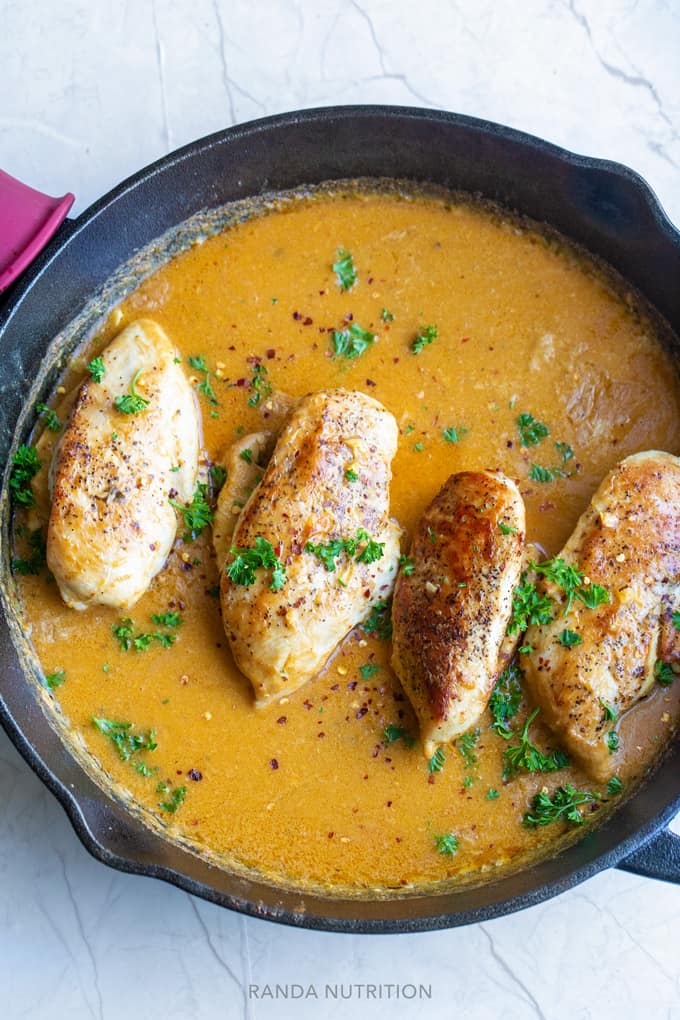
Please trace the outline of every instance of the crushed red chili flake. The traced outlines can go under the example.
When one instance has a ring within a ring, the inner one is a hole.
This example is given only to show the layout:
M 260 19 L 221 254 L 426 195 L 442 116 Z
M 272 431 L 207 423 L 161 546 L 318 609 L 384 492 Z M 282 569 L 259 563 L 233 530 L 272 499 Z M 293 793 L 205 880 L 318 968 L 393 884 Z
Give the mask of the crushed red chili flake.
M 266 351 L 266 355 L 267 359 L 271 360 L 275 358 L 276 354 L 276 353 L 275 349 L 271 348 Z
M 337 691 L 338 690 L 340 685 L 337 683 L 333 685 L 332 685 L 330 689 L 333 691 Z
M 366 385 L 370 387 L 374 387 L 377 385 L 376 382 L 371 379 L 367 378 L 366 381 Z
M 360 719 L 366 714 L 368 710 L 366 707 L 362 707 L 357 711 L 356 716 L 357 719 Z
M 347 684 L 347 688 L 350 690 L 354 690 L 357 687 L 358 681 L 352 681 Z
M 320 739 L 321 738 L 325 737 L 325 733 L 322 731 L 317 734 L 317 735 Z
M 287 718 L 285 715 L 278 718 L 277 721 L 278 724 L 284 724 L 287 722 Z
M 304 707 L 308 710 L 312 708 L 313 704 L 307 699 L 305 699 L 303 703 Z
M 292 314 L 293 319 L 297 321 L 299 321 L 302 317 L 301 313 L 295 310 Z
M 189 779 L 193 781 L 200 781 L 203 777 L 201 772 L 195 768 L 191 768 L 187 774 Z
M 303 325 L 306 326 L 313 324 L 313 320 L 310 316 L 306 316 L 303 321 Z
M 277 759 L 276 758 L 272 758 L 269 763 L 270 766 L 273 770 L 277 770 L 279 768 L 279 764 Z

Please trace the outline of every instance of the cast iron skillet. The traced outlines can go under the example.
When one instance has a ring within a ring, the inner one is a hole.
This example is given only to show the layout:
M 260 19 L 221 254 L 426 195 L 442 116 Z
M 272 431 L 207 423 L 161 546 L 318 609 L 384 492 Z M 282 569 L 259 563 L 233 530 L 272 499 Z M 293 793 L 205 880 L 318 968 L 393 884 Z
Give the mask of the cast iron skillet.
M 293 113 L 264 119 L 215 134 L 173 153 L 121 184 L 74 221 L 67 221 L 30 269 L 0 301 L 0 373 L 3 459 L 7 458 L 16 421 L 49 342 L 130 254 L 195 212 L 267 190 L 354 176 L 386 176 L 428 181 L 481 194 L 555 227 L 609 262 L 644 293 L 680 336 L 680 238 L 643 179 L 621 165 L 580 157 L 522 133 L 490 123 L 447 113 L 392 107 L 341 107 Z M 610 866 L 680 882 L 680 840 L 664 828 L 680 808 L 680 748 L 676 745 L 641 791 L 599 828 L 559 855 L 512 876 L 471 889 L 392 900 L 331 899 L 285 891 L 217 869 L 147 829 L 89 778 L 46 720 L 33 684 L 26 682 L 4 618 L 0 630 L 0 719 L 16 747 L 65 808 L 80 839 L 93 855 L 114 868 L 164 879 L 192 893 L 244 913 L 302 927 L 359 933 L 412 932 L 460 925 L 492 918 L 548 899 Z M 7 534 L 4 530 L 4 571 L 8 569 Z

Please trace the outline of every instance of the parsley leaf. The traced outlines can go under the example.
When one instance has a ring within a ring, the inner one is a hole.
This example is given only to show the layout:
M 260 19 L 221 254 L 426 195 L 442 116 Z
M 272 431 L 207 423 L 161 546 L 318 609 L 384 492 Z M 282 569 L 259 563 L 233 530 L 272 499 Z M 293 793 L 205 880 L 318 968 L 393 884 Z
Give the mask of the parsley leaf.
M 520 437 L 521 444 L 524 448 L 540 444 L 541 440 L 549 435 L 549 428 L 543 423 L 534 418 L 530 413 L 522 413 L 517 418 L 517 425 Z
M 412 344 L 412 351 L 415 355 L 421 353 L 425 346 L 431 344 L 434 340 L 438 338 L 438 329 L 436 325 L 430 325 L 420 329 L 415 339 Z
M 467 768 L 471 768 L 476 765 L 478 760 L 474 749 L 480 735 L 480 729 L 476 728 L 461 735 L 456 741 L 456 745 L 464 761 Z
M 159 802 L 159 807 L 166 812 L 174 814 L 185 800 L 186 796 L 186 788 L 182 786 L 172 789 L 170 782 L 160 782 L 157 786 L 156 793 L 166 795 L 170 794 L 169 798 Z
M 605 720 L 609 721 L 616 722 L 618 718 L 618 714 L 616 709 L 612 706 L 606 703 L 601 699 L 599 699 L 602 707 L 604 711 L 604 716 Z
M 12 571 L 16 574 L 37 576 L 45 563 L 46 557 L 46 544 L 42 529 L 36 529 L 29 534 L 28 540 L 28 544 L 31 550 L 31 554 L 29 558 L 12 558 Z
M 345 472 L 345 479 L 350 482 L 356 482 L 360 476 L 353 469 L 349 468 Z
M 574 455 L 572 447 L 566 443 L 557 441 L 554 445 L 556 450 L 560 455 L 562 459 L 562 464 L 566 465 L 569 460 L 573 459 Z
M 567 615 L 575 598 L 579 599 L 588 608 L 595 608 L 610 601 L 609 592 L 603 586 L 590 584 L 583 587 L 583 573 L 575 567 L 568 564 L 561 558 L 556 557 L 539 563 L 529 562 L 530 569 L 536 571 L 565 592 L 567 599 L 564 615 Z
M 453 427 L 443 430 L 443 437 L 445 441 L 453 444 L 458 443 L 463 436 L 469 432 L 469 429 L 464 426 L 459 426 L 457 427 Z
M 150 401 L 137 393 L 135 388 L 137 381 L 141 375 L 143 370 L 139 369 L 134 376 L 130 384 L 130 393 L 117 396 L 114 401 L 114 405 L 119 412 L 128 415 L 141 413 L 146 409 Z
M 570 648 L 581 644 L 583 640 L 581 636 L 576 631 L 565 629 L 559 634 L 558 641 L 563 647 Z
M 141 733 L 134 733 L 130 722 L 115 721 L 103 718 L 92 717 L 92 722 L 98 730 L 112 741 L 117 749 L 121 760 L 128 761 L 139 752 L 155 750 L 158 746 L 155 740 L 155 731 L 149 730 L 147 734 Z
M 541 792 L 535 795 L 531 801 L 530 810 L 524 816 L 523 823 L 525 827 L 532 828 L 547 825 L 561 818 L 576 826 L 583 823 L 584 819 L 578 807 L 599 799 L 599 795 L 586 791 L 577 791 L 572 785 L 568 784 L 557 789 L 552 797 L 546 792 Z
M 335 561 L 344 551 L 351 557 L 355 557 L 355 562 L 370 564 L 382 558 L 384 554 L 384 543 L 379 543 L 372 539 L 365 529 L 358 529 L 355 539 L 334 539 L 325 544 L 320 543 L 316 545 L 310 541 L 305 544 L 305 551 L 314 555 L 322 562 L 328 572 L 333 572 L 336 565 Z M 357 549 L 362 545 L 363 546 L 357 554 Z
M 226 573 L 230 581 L 235 584 L 248 587 L 255 582 L 257 569 L 273 570 L 269 589 L 276 592 L 282 589 L 286 580 L 285 567 L 276 554 L 273 546 L 269 541 L 258 536 L 253 547 L 231 547 L 230 553 L 234 558 L 226 569 Z
M 514 527 L 507 524 L 504 521 L 500 520 L 497 522 L 499 528 L 504 535 L 515 534 L 517 533 L 517 528 Z
M 654 675 L 657 682 L 662 686 L 669 686 L 674 682 L 675 674 L 669 664 L 659 660 L 655 663 L 654 671 Z
M 350 359 L 356 358 L 363 354 L 376 340 L 376 335 L 364 329 L 356 323 L 352 322 L 348 328 L 340 331 L 333 331 L 332 336 L 335 356 Z
M 106 372 L 106 371 L 102 356 L 97 356 L 90 361 L 87 367 L 92 378 L 95 383 L 101 383 Z
M 227 478 L 227 471 L 222 464 L 213 464 L 210 466 L 209 473 L 211 482 L 214 491 L 219 491 L 224 484 Z
M 392 636 L 392 629 L 391 616 L 389 610 L 389 603 L 386 601 L 380 601 L 374 605 L 368 618 L 363 622 L 362 626 L 365 632 L 369 634 L 374 634 L 380 640 L 390 640 Z
M 432 756 L 428 761 L 428 772 L 431 774 L 441 772 L 444 766 L 446 758 L 444 752 L 441 748 L 437 748 Z
M 46 428 L 51 431 L 59 431 L 62 427 L 56 412 L 43 403 L 38 403 L 36 407 L 37 412 L 45 421 Z
M 413 558 L 402 554 L 399 559 L 399 566 L 402 573 L 406 576 L 412 575 L 415 569 L 415 562 Z
M 9 481 L 9 487 L 12 500 L 14 504 L 27 508 L 33 507 L 35 503 L 35 498 L 30 482 L 40 469 L 41 464 L 35 447 L 21 444 L 17 449 L 12 462 L 12 469 Z
M 262 398 L 271 395 L 272 391 L 272 387 L 268 378 L 268 374 L 266 366 L 258 362 L 254 367 L 254 373 L 251 384 L 252 393 L 248 400 L 248 404 L 253 407 L 258 407 Z
M 379 671 L 380 667 L 378 664 L 369 662 L 362 665 L 359 670 L 361 675 L 363 679 L 368 679 L 374 675 Z
M 66 679 L 65 671 L 63 669 L 54 672 L 45 676 L 45 685 L 49 690 L 53 690 L 63 684 Z
M 547 483 L 554 480 L 555 475 L 553 470 L 541 466 L 533 462 L 529 474 L 529 479 L 543 483 Z
M 549 623 L 553 619 L 550 599 L 545 595 L 539 593 L 534 584 L 526 581 L 526 572 L 523 572 L 520 578 L 520 584 L 514 589 L 512 607 L 512 616 L 507 628 L 508 634 L 515 634 L 526 630 L 529 625 L 536 624 L 541 625 Z
M 415 747 L 415 738 L 403 728 L 394 724 L 388 724 L 383 731 L 383 742 L 387 745 L 401 739 L 404 743 L 406 747 L 411 748 Z
M 346 291 L 350 290 L 356 282 L 357 276 L 352 254 L 344 249 L 338 249 L 338 259 L 331 265 L 338 278 L 338 282 L 341 290 Z
M 680 612 L 674 611 L 672 614 L 672 624 L 675 630 L 680 630 Z
M 611 795 L 616 795 L 620 793 L 623 789 L 623 784 L 617 776 L 612 776 L 609 780 L 607 784 L 607 792 Z
M 437 850 L 441 854 L 453 856 L 457 851 L 459 847 L 459 841 L 456 835 L 450 832 L 449 834 L 441 835 L 434 837 Z
M 619 735 L 613 730 L 607 733 L 606 740 L 610 755 L 619 749 Z
M 492 729 L 505 739 L 509 739 L 512 732 L 506 723 L 517 714 L 522 698 L 522 691 L 520 682 L 522 674 L 518 665 L 513 661 L 502 672 L 499 677 L 489 700 L 489 708 L 493 717 Z
M 390 323 L 394 321 L 394 315 L 384 306 L 381 312 L 381 317 L 382 321 L 386 323 Z
M 198 482 L 190 504 L 186 505 L 173 499 L 169 500 L 170 504 L 182 513 L 185 526 L 185 530 L 182 537 L 184 542 L 194 541 L 213 520 L 213 514 L 206 500 L 208 486 L 204 483 Z
M 183 621 L 179 612 L 175 611 L 168 611 L 161 614 L 152 614 L 151 618 L 154 623 L 160 626 L 175 628 L 181 625 Z
M 187 360 L 190 366 L 196 370 L 204 373 L 204 379 L 198 383 L 197 388 L 198 392 L 207 397 L 211 405 L 218 405 L 218 401 L 210 380 L 210 372 L 203 356 L 190 356 Z
M 503 753 L 503 762 L 504 766 L 503 775 L 504 779 L 510 778 L 523 768 L 528 772 L 549 772 L 556 771 L 565 767 L 569 764 L 569 757 L 561 750 L 552 750 L 549 755 L 544 755 L 528 738 L 529 727 L 539 713 L 539 708 L 536 708 L 526 721 L 520 736 L 520 744 L 508 746 Z

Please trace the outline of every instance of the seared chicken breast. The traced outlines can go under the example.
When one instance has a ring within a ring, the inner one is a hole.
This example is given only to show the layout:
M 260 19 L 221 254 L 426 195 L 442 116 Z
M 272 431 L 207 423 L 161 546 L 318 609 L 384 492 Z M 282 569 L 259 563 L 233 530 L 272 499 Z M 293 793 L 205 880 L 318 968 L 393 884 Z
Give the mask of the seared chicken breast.
M 453 474 L 423 514 L 416 529 L 410 554 L 413 560 L 411 572 L 401 571 L 397 580 L 392 610 L 393 632 L 392 665 L 418 717 L 425 754 L 431 758 L 438 743 L 448 741 L 474 726 L 484 711 L 500 670 L 512 653 L 505 634 L 512 610 L 512 596 L 521 572 L 525 530 L 525 506 L 514 482 L 496 470 Z
M 391 464 L 397 445 L 397 423 L 381 404 L 360 392 L 333 390 L 313 394 L 302 400 L 279 438 L 263 477 L 238 517 L 229 555 L 221 576 L 221 598 L 224 627 L 237 664 L 253 685 L 257 706 L 262 706 L 300 687 L 317 673 L 346 634 L 369 615 L 374 604 L 391 594 L 398 562 L 400 527 L 388 517 Z M 250 561 L 253 570 L 242 569 Z
M 537 587 L 554 601 L 553 620 L 528 628 L 525 641 L 536 649 L 522 660 L 528 684 L 547 724 L 558 734 L 565 747 L 594 778 L 603 782 L 614 773 L 618 757 L 610 751 L 608 734 L 615 728 L 616 719 L 652 690 L 660 663 L 671 664 L 680 660 L 680 634 L 673 624 L 673 613 L 680 612 L 680 459 L 665 452 L 649 451 L 627 457 L 606 476 L 559 557 L 584 576 L 570 607 L 564 589 L 542 578 Z M 594 583 L 607 589 L 598 599 L 587 596 Z
M 128 326 L 101 353 L 104 370 L 100 383 L 91 378 L 83 382 L 54 454 L 50 472 L 51 507 L 47 541 L 47 561 L 66 604 L 77 610 L 99 604 L 129 609 L 139 598 L 162 567 L 176 537 L 177 515 L 169 499 L 190 502 L 197 481 L 200 423 L 196 398 L 179 364 L 175 363 L 176 351 L 160 327 L 150 320 L 141 320 Z

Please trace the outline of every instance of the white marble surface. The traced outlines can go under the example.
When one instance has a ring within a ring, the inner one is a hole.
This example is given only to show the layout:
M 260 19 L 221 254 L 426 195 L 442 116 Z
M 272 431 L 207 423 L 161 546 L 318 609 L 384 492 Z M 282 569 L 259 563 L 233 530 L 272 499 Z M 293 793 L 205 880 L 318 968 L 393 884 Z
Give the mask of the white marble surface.
M 0 0 L 0 167 L 51 193 L 76 192 L 78 211 L 127 174 L 178 145 L 232 123 L 288 109 L 333 103 L 388 102 L 442 107 L 519 126 L 575 150 L 626 162 L 647 177 L 676 224 L 680 217 L 680 0 L 528 0 L 511 2 L 424 0 L 289 0 L 140 0 L 125 3 L 101 0 Z M 571 1020 L 680 1016 L 680 889 L 614 872 L 600 875 L 574 891 L 523 913 L 467 929 L 414 936 L 350 937 L 291 930 L 230 914 L 158 882 L 117 874 L 88 858 L 56 803 L 0 734 L 0 1019 L 153 1018 L 212 1020 L 327 1017 L 401 1018 L 415 1016 L 416 1006 L 404 1002 L 258 1001 L 246 997 L 249 983 L 422 982 L 433 987 L 429 1010 L 438 1017 Z

